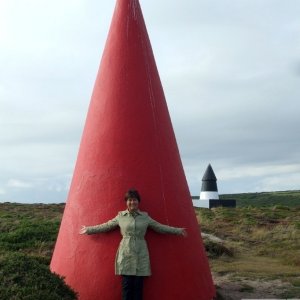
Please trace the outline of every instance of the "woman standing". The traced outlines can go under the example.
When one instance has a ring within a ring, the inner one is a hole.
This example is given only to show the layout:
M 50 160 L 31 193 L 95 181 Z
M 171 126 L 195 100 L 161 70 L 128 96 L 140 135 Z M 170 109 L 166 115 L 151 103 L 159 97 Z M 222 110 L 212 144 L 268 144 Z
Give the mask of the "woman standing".
M 148 227 L 159 233 L 165 233 L 186 236 L 186 232 L 184 228 L 177 228 L 161 224 L 154 220 L 145 212 L 141 212 L 139 209 L 139 204 L 141 200 L 140 196 L 137 190 L 131 189 L 125 194 L 125 198 L 127 209 L 118 213 L 116 217 L 105 223 L 94 226 L 83 226 L 80 231 L 80 234 L 92 234 L 106 232 L 114 229 L 119 226 L 123 238 L 120 243 L 116 256 L 115 263 L 115 275 L 122 275 L 122 300 L 142 300 L 143 282 L 143 277 L 151 275 L 150 263 L 148 249 L 146 242 L 144 238 Z

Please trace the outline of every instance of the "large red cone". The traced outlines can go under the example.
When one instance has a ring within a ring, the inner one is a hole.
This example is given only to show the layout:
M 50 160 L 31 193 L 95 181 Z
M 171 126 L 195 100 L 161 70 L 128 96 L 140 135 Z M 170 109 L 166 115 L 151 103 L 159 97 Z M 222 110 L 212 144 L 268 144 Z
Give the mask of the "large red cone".
M 142 197 L 140 208 L 149 213 L 151 217 L 162 223 L 187 228 L 188 237 L 162 235 L 148 231 L 146 238 L 148 243 L 153 276 L 145 279 L 144 300 L 192 300 L 211 299 L 214 294 L 214 287 L 191 200 L 157 69 L 138 0 L 118 0 L 116 6 L 108 38 L 95 84 L 70 191 L 51 264 L 51 270 L 66 277 L 66 282 L 78 292 L 81 300 L 121 300 L 120 276 L 114 276 L 114 258 L 121 237 L 118 230 L 108 233 L 89 236 L 78 235 L 81 225 L 92 225 L 104 222 L 114 217 L 118 211 L 125 209 L 124 194 L 128 188 L 134 187 L 138 189 Z

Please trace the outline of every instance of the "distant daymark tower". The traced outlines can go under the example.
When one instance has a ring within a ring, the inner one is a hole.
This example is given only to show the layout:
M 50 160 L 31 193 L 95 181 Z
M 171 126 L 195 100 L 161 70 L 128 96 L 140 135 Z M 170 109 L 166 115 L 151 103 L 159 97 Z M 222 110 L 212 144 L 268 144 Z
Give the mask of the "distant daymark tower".
M 232 199 L 227 199 L 225 200 L 219 199 L 219 197 L 217 185 L 217 179 L 213 170 L 211 164 L 209 164 L 203 176 L 202 181 L 202 185 L 201 190 L 200 197 L 192 197 L 193 205 L 195 207 L 207 208 L 211 208 L 220 206 L 229 207 L 236 207 L 236 200 Z
M 219 197 L 217 185 L 217 179 L 213 170 L 211 166 L 211 164 L 209 164 L 203 176 L 202 180 L 202 184 L 200 196 L 200 200 L 206 200 L 215 199 L 219 199 Z

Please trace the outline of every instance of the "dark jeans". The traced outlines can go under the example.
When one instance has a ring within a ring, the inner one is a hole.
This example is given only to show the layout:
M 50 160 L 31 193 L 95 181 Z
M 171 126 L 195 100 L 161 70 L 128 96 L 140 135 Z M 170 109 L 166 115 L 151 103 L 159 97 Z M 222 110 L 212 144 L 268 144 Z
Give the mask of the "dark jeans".
M 122 300 L 142 300 L 143 292 L 143 277 L 141 276 L 122 275 Z

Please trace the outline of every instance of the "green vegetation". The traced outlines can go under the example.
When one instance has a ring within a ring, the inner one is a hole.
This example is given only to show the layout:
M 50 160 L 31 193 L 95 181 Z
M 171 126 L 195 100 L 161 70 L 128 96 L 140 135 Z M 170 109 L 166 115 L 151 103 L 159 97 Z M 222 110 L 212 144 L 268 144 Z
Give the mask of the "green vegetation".
M 255 287 L 246 280 L 265 281 L 280 281 L 287 285 L 278 295 L 278 298 L 300 298 L 300 191 L 287 191 L 289 192 L 257 193 L 224 195 L 220 198 L 237 199 L 238 207 L 232 208 L 196 209 L 196 214 L 201 226 L 201 231 L 221 239 L 220 241 L 204 237 L 204 241 L 213 274 L 228 276 L 233 283 L 241 282 L 239 291 L 244 294 L 255 292 Z M 76 295 L 70 288 L 66 286 L 62 278 L 49 272 L 49 266 L 64 208 L 64 204 L 30 204 L 0 203 L 0 299 L 10 300 L 33 299 L 53 300 L 60 299 L 76 299 Z
M 220 195 L 220 199 L 236 199 L 238 207 L 253 206 L 257 207 L 264 206 L 268 206 L 281 205 L 291 207 L 300 206 L 300 193 L 299 189 L 294 191 L 282 191 L 272 192 L 250 193 L 232 194 L 228 194 Z
M 1 257 L 0 262 L 0 294 L 1 299 L 27 299 L 34 300 L 38 299 L 53 300 L 59 300 L 63 299 L 68 300 L 76 299 L 76 295 L 64 282 L 62 278 L 55 274 L 52 274 L 47 266 L 37 258 L 27 255 L 19 253 L 12 253 Z
M 63 279 L 57 275 L 50 272 L 49 265 L 53 249 L 55 243 L 64 206 L 59 204 L 45 205 L 40 204 L 30 205 L 7 203 L 0 203 L 0 299 L 10 300 L 21 300 L 25 299 L 32 300 L 40 299 L 47 300 L 60 300 L 64 299 L 69 300 L 76 299 L 76 294 L 64 283 Z
M 238 207 L 234 209 L 221 207 L 212 209 L 211 210 L 202 208 L 196 210 L 197 217 L 201 226 L 202 231 L 213 235 L 224 241 L 220 244 L 223 248 L 230 249 L 231 257 L 224 252 L 219 255 L 209 255 L 211 268 L 216 274 L 229 274 L 234 281 L 238 278 L 244 278 L 252 280 L 280 280 L 290 285 L 289 291 L 283 290 L 280 296 L 289 295 L 295 297 L 300 295 L 300 225 L 300 206 L 292 207 L 278 205 L 267 207 Z M 206 247 L 208 250 L 206 238 L 204 239 Z

